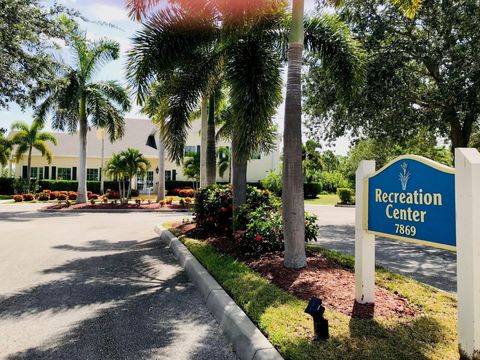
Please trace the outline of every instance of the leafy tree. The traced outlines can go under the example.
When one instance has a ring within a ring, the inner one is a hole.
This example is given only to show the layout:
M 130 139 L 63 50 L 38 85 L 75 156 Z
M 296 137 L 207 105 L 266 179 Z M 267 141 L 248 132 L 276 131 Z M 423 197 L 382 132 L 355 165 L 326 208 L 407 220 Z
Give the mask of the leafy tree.
M 322 133 L 329 138 L 335 138 L 349 131 L 354 135 L 396 140 L 401 142 L 407 140 L 416 134 L 419 125 L 426 127 L 433 133 L 450 139 L 453 148 L 467 146 L 474 128 L 480 120 L 480 21 L 480 5 L 477 0 L 445 1 L 424 0 L 421 7 L 414 19 L 407 19 L 394 7 L 381 0 L 350 0 L 340 14 L 341 18 L 348 22 L 352 29 L 362 42 L 368 54 L 366 79 L 355 96 L 347 101 L 341 95 L 336 84 L 327 75 L 312 69 L 306 81 L 307 111 L 311 117 L 309 127 L 313 133 Z
M 305 145 L 302 146 L 303 158 L 303 165 L 305 177 L 305 182 L 317 182 L 321 179 L 319 179 L 321 171 L 324 169 L 325 165 L 323 157 L 319 150 L 321 145 L 316 142 L 311 140 L 308 140 Z
M 35 119 L 30 127 L 26 122 L 14 122 L 11 127 L 13 131 L 16 131 L 11 139 L 11 144 L 15 145 L 15 157 L 18 163 L 26 152 L 28 157 L 27 164 L 27 172 L 28 186 L 30 186 L 31 176 L 31 162 L 33 149 L 38 150 L 42 156 L 46 158 L 49 164 L 52 162 L 52 155 L 47 141 L 57 146 L 57 141 L 54 135 L 48 132 L 42 132 L 44 125 L 40 120 Z
M 395 158 L 401 155 L 410 154 L 418 155 L 426 157 L 449 166 L 453 163 L 452 155 L 450 151 L 444 147 L 438 146 L 436 137 L 424 129 L 418 129 L 418 135 L 403 143 L 395 142 L 383 139 L 377 139 L 371 138 L 358 141 L 350 150 L 344 162 L 341 166 L 342 172 L 349 181 L 353 184 L 355 180 L 355 173 L 361 160 L 375 160 L 377 169 L 382 167 Z
M 76 131 L 79 127 L 80 154 L 78 195 L 77 202 L 82 203 L 87 202 L 86 171 L 87 132 L 90 126 L 102 128 L 106 130 L 112 142 L 123 136 L 125 123 L 123 114 L 131 109 L 128 93 L 117 81 L 93 81 L 93 76 L 106 63 L 119 57 L 119 43 L 114 41 L 105 39 L 93 42 L 88 41 L 85 32 L 81 31 L 76 23 L 64 16 L 60 19 L 68 34 L 67 43 L 71 49 L 75 60 L 72 65 L 65 64 L 59 71 L 59 75 L 53 80 L 41 86 L 36 92 L 43 100 L 35 111 L 39 118 L 45 120 L 51 113 L 53 129 Z
M 30 92 L 39 82 L 53 77 L 56 63 L 51 50 L 55 48 L 54 38 L 64 38 L 64 31 L 58 20 L 58 14 L 67 12 L 72 14 L 76 14 L 60 5 L 43 6 L 39 0 L 0 0 L 0 70 L 0 108 L 6 108 L 12 101 L 23 107 L 30 104 Z

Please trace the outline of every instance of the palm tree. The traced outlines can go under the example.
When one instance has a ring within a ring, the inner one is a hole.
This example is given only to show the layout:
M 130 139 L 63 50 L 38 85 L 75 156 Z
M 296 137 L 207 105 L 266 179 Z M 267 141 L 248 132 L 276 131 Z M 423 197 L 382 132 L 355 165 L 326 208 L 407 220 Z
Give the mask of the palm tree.
M 128 192 L 126 198 L 130 198 L 131 194 L 133 178 L 137 175 L 145 175 L 147 171 L 150 166 L 150 162 L 138 149 L 128 148 L 128 149 L 120 153 L 121 159 L 124 165 L 125 173 L 129 180 Z
M 200 74 L 205 78 L 199 84 L 202 89 L 194 101 L 198 101 L 200 96 L 201 122 L 201 182 L 202 187 L 216 184 L 215 131 L 215 115 L 212 111 L 215 107 L 215 89 L 218 85 L 219 79 L 212 75 L 216 69 L 203 67 Z M 155 69 L 156 73 L 168 73 L 177 65 L 191 63 L 192 58 L 185 59 L 168 56 L 163 56 L 155 62 L 138 65 L 132 62 L 129 66 L 129 74 L 134 86 L 139 86 L 138 100 L 141 105 L 153 97 L 154 104 L 159 100 L 155 98 L 157 93 L 152 89 L 148 95 L 137 77 Z M 130 10 L 130 16 L 134 19 L 140 21 L 150 16 L 155 17 L 157 23 L 150 21 L 148 26 L 158 26 L 157 30 L 162 28 L 163 24 L 159 21 L 162 16 L 169 18 L 175 11 L 170 8 L 158 13 L 151 12 L 160 2 L 160 0 L 127 0 L 127 6 Z M 163 135 L 165 147 L 169 150 L 170 158 L 178 163 L 182 160 L 184 142 L 178 143 L 177 139 L 167 135 L 169 127 L 164 125 Z M 204 63 L 213 64 L 211 57 L 216 57 L 212 47 L 206 47 L 197 52 L 196 63 Z M 166 120 L 158 116 L 159 110 L 147 104 L 144 110 L 152 117 L 156 116 L 164 124 Z M 192 13 L 199 9 L 196 5 L 192 3 Z M 173 5 L 179 5 L 181 1 L 172 0 Z M 146 32 L 141 35 L 149 36 Z M 185 113 L 177 116 L 184 117 Z M 131 58 L 137 56 L 132 53 Z M 169 21 L 176 19 L 170 18 Z
M 12 148 L 12 144 L 10 140 L 4 137 L 4 130 L 0 128 L 0 164 L 2 168 L 8 164 L 10 160 L 10 157 Z
M 226 171 L 229 170 L 229 183 L 231 179 L 230 174 L 231 160 L 230 151 L 228 147 L 223 146 L 218 148 L 218 173 L 220 178 L 223 178 Z
M 126 164 L 123 157 L 122 157 L 121 153 L 113 153 L 111 158 L 107 163 L 105 172 L 110 178 L 118 181 L 118 186 L 120 197 L 121 203 L 124 203 L 126 198 L 125 188 L 126 172 L 127 172 L 126 168 Z
M 28 185 L 30 188 L 31 170 L 32 149 L 38 150 L 42 156 L 46 158 L 49 164 L 52 162 L 52 154 L 48 145 L 47 141 L 51 142 L 52 144 L 57 145 L 57 141 L 54 135 L 48 132 L 42 132 L 44 125 L 40 120 L 35 119 L 30 127 L 26 122 L 16 122 L 11 125 L 12 130 L 16 131 L 11 139 L 11 143 L 16 146 L 15 149 L 15 158 L 17 162 L 20 161 L 24 154 L 28 153 L 27 168 L 27 173 Z
M 162 119 L 162 129 L 167 149 L 172 160 L 180 161 L 192 114 L 203 97 L 209 96 L 209 140 L 208 158 L 212 157 L 213 172 L 217 173 L 214 146 L 214 111 L 219 87 L 224 81 L 229 89 L 232 109 L 232 143 L 234 203 L 237 207 L 245 201 L 246 179 L 246 165 L 249 158 L 255 153 L 271 131 L 273 123 L 272 118 L 281 99 L 280 56 L 273 38 L 284 19 L 283 6 L 268 8 L 265 12 L 265 5 L 256 7 L 256 12 L 248 12 L 248 17 L 234 11 L 227 3 L 220 1 L 209 1 L 204 4 L 183 2 L 174 9 L 168 8 L 160 11 L 146 21 L 144 27 L 134 39 L 134 47 L 129 56 L 128 77 L 137 90 L 139 101 L 152 100 L 150 110 Z M 148 8 L 150 1 L 133 1 L 137 6 L 141 3 L 141 15 Z M 250 21 L 253 17 L 258 21 Z
M 73 65 L 66 65 L 60 70 L 57 78 L 50 82 L 39 87 L 36 94 L 43 99 L 35 112 L 42 121 L 51 113 L 53 129 L 74 131 L 79 130 L 80 158 L 77 202 L 84 204 L 87 200 L 86 173 L 87 141 L 87 133 L 89 126 L 93 126 L 106 129 L 112 142 L 123 136 L 125 123 L 123 114 L 130 110 L 130 101 L 126 90 L 115 81 L 93 81 L 93 76 L 105 63 L 119 58 L 119 42 L 104 39 L 93 42 L 87 40 L 86 33 L 79 30 L 78 25 L 66 17 L 60 18 L 69 33 L 67 44 L 72 48 L 75 61 Z
M 305 218 L 304 213 L 303 188 L 302 149 L 302 133 L 301 126 L 302 122 L 301 89 L 301 74 L 305 36 L 304 19 L 304 0 L 293 0 L 292 7 L 292 21 L 290 27 L 288 55 L 288 74 L 284 123 L 283 191 L 282 195 L 284 230 L 285 251 L 284 266 L 292 268 L 301 268 L 306 266 L 305 241 Z M 422 0 L 390 0 L 404 10 L 408 16 L 413 16 L 420 5 Z M 343 0 L 330 0 L 331 5 L 339 6 Z M 330 54 L 324 48 L 323 52 L 327 61 Z

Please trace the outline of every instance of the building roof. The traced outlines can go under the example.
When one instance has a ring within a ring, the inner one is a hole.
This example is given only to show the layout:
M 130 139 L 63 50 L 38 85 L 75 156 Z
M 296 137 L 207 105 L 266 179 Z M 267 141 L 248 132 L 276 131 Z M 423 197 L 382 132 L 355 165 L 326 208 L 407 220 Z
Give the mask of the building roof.
M 104 154 L 106 158 L 111 157 L 112 153 L 116 153 L 125 150 L 130 147 L 137 149 L 148 158 L 154 158 L 158 157 L 158 153 L 156 149 L 146 146 L 147 138 L 155 129 L 154 123 L 147 119 L 125 119 L 125 134 L 123 138 L 113 143 L 110 142 L 107 134 L 105 139 Z M 70 156 L 79 157 L 79 137 L 77 132 L 73 133 L 67 132 L 53 132 L 57 140 L 57 146 L 51 144 L 50 149 L 53 155 L 58 157 L 65 156 L 72 157 Z M 97 132 L 96 128 L 91 128 L 87 135 L 87 157 L 101 157 L 101 152 L 102 142 L 97 136 Z M 41 155 L 38 151 L 34 150 L 33 155 Z M 10 135 L 11 137 L 14 133 L 13 131 Z

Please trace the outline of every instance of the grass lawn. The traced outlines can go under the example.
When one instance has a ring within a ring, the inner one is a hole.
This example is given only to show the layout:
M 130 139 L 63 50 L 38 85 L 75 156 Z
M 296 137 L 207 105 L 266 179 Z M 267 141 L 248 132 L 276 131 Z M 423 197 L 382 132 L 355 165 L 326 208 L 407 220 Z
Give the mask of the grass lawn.
M 0 195 L 0 200 L 7 200 L 12 199 L 12 196 L 10 195 Z
M 340 200 L 338 196 L 335 194 L 330 194 L 326 195 L 320 195 L 315 199 L 307 199 L 305 200 L 305 204 L 324 205 L 333 205 L 337 204 Z
M 377 284 L 386 288 L 390 291 L 396 291 L 414 305 L 419 307 L 424 315 L 418 317 L 386 320 L 382 318 L 366 319 L 355 319 L 341 313 L 327 309 L 325 316 L 329 320 L 330 330 L 330 339 L 325 341 L 313 341 L 313 326 L 311 318 L 304 313 L 307 303 L 274 285 L 241 262 L 229 256 L 223 255 L 204 242 L 186 237 L 180 239 L 242 308 L 286 359 L 353 359 L 416 359 L 457 359 L 456 298 L 452 295 L 432 288 L 408 278 L 380 268 L 377 269 Z M 327 258 L 346 268 L 353 269 L 353 258 L 331 250 L 317 249 Z

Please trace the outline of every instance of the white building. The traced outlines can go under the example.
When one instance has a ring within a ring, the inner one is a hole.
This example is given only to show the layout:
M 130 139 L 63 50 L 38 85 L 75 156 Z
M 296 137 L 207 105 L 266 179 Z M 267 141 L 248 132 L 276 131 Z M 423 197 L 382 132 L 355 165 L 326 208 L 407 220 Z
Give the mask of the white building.
M 107 137 L 104 141 L 104 163 L 106 164 L 113 154 L 129 148 L 137 148 L 150 162 L 151 166 L 144 178 L 137 176 L 133 185 L 142 192 L 155 191 L 158 183 L 158 151 L 146 145 L 147 138 L 156 129 L 150 120 L 138 119 L 126 119 L 125 137 L 111 144 Z M 54 133 L 57 139 L 58 145 L 49 144 L 54 158 L 50 165 L 37 150 L 33 150 L 31 175 L 38 179 L 77 180 L 77 168 L 79 164 L 79 139 L 77 133 L 60 133 Z M 269 171 L 279 169 L 280 161 L 279 144 L 276 150 L 267 155 L 261 155 L 256 159 L 249 161 L 247 173 L 247 182 L 255 182 L 264 179 Z M 97 136 L 97 132 L 93 127 L 87 137 L 87 181 L 95 181 L 100 179 L 102 140 Z M 193 122 L 186 143 L 185 150 L 191 152 L 199 152 L 201 140 L 200 133 L 201 122 L 198 120 Z M 183 175 L 182 166 L 168 160 L 166 155 L 165 164 L 165 181 L 173 180 L 180 181 L 192 181 Z M 19 177 L 27 177 L 27 156 L 25 155 L 19 163 L 15 165 L 14 176 Z M 229 179 L 229 171 L 227 170 L 222 178 L 217 174 L 217 181 L 226 183 Z M 216 146 L 231 146 L 226 141 L 219 141 Z

